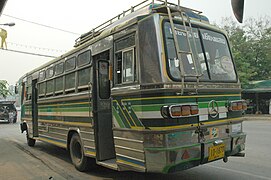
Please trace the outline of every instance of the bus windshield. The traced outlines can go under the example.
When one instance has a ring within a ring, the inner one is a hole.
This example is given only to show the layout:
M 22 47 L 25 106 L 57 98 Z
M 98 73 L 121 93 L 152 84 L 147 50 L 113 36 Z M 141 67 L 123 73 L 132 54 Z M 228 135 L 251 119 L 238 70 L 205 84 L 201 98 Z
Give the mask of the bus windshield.
M 200 76 L 200 81 L 228 81 L 232 82 L 237 80 L 237 78 L 231 56 L 229 49 L 228 43 L 224 35 L 220 33 L 204 29 L 198 28 L 192 28 L 194 39 L 194 41 L 190 32 L 189 35 L 189 39 L 186 38 L 187 34 L 183 31 L 175 30 L 177 37 L 181 53 L 181 63 L 177 56 L 175 48 L 173 36 L 170 24 L 169 22 L 164 22 L 164 30 L 165 44 L 167 60 L 168 72 L 171 78 L 175 81 L 181 81 L 181 70 L 180 66 L 183 64 L 184 71 L 184 75 L 188 77 L 196 76 Z M 185 30 L 184 26 L 176 24 L 175 25 L 176 28 Z M 190 43 L 193 56 L 190 52 L 188 40 Z

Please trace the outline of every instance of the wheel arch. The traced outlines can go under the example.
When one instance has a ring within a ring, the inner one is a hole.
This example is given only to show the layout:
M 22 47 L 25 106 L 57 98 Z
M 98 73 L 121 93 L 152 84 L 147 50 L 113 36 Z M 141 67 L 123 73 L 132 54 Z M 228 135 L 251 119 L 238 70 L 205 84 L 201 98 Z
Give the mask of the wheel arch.
M 80 129 L 78 128 L 69 128 L 68 134 L 67 137 L 67 147 L 66 148 L 69 152 L 70 148 L 70 145 L 71 139 L 74 134 L 78 134 L 80 139 L 81 139 L 82 146 L 84 147 L 84 144 L 81 136 Z

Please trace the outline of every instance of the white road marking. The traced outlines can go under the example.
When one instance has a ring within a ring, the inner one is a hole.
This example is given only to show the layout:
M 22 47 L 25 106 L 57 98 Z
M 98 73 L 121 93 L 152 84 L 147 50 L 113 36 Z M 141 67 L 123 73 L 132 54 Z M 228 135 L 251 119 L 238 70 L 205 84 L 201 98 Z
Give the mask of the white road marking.
M 271 180 L 271 178 L 259 175 L 256 175 L 251 173 L 235 170 L 222 167 L 219 167 L 211 165 L 206 165 L 204 166 L 208 166 L 212 168 L 215 168 L 228 171 L 241 174 L 251 176 L 258 178 L 269 180 Z

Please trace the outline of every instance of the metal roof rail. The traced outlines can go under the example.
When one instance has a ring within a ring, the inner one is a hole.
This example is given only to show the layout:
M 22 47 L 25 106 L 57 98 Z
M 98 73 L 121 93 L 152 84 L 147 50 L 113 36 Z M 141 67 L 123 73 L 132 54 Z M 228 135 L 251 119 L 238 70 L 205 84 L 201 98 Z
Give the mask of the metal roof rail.
M 138 10 L 145 8 L 149 6 L 151 11 L 152 8 L 153 10 L 160 6 L 156 6 L 159 5 L 161 5 L 178 8 L 183 9 L 181 10 L 191 11 L 198 14 L 202 13 L 203 12 L 199 11 L 184 7 L 180 6 L 180 0 L 178 0 L 178 4 L 176 4 L 169 2 L 166 0 L 146 0 L 134 6 L 132 6 L 127 10 L 124 11 L 116 16 L 105 22 L 94 28 L 90 31 L 86 33 L 81 35 L 80 37 L 75 40 L 75 44 L 74 47 L 76 47 L 87 42 L 88 41 L 101 34 L 104 30 L 117 21 L 126 16 Z

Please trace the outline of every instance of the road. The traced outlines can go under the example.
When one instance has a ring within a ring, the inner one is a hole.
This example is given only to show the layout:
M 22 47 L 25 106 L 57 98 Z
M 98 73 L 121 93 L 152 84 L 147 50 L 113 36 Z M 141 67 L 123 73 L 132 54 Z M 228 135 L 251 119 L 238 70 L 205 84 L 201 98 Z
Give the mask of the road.
M 256 121 L 248 121 L 244 122 L 244 129 L 247 133 L 246 154 L 246 158 L 234 157 L 230 157 L 228 163 L 224 163 L 222 160 L 201 166 L 175 174 L 166 175 L 162 174 L 127 172 L 119 172 L 100 167 L 97 168 L 85 173 L 79 172 L 75 169 L 71 163 L 68 152 L 66 150 L 41 142 L 37 142 L 34 148 L 28 147 L 25 138 L 25 134 L 21 134 L 19 128 L 19 123 L 15 124 L 0 124 L 0 179 L 10 180 L 25 179 L 59 179 L 89 179 L 93 180 L 108 179 L 120 180 L 135 179 L 145 180 L 152 179 L 164 179 L 177 180 L 184 179 L 193 180 L 198 179 L 207 180 L 236 180 L 234 179 L 243 180 L 253 180 L 257 179 L 262 180 L 271 180 L 271 158 L 270 154 L 271 140 L 271 121 L 265 121 L 260 120 Z

